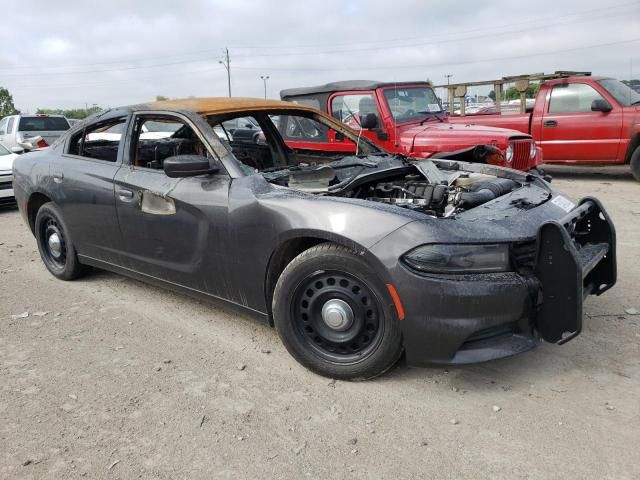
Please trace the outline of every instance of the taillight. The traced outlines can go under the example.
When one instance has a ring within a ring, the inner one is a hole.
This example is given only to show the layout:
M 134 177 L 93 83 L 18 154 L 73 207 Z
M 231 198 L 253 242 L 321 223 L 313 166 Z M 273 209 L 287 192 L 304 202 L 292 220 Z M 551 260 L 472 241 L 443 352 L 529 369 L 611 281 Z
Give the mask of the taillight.
M 43 139 L 40 139 L 37 143 L 37 147 L 39 148 L 43 148 L 48 147 L 48 146 L 47 142 Z

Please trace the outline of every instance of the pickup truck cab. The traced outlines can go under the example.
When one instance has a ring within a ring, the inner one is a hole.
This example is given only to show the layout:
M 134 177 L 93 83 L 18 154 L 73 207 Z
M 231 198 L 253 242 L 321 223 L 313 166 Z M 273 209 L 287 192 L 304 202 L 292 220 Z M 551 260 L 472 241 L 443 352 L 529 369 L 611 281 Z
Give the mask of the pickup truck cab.
M 477 145 L 490 145 L 498 149 L 498 155 L 487 156 L 487 163 L 523 170 L 534 168 L 542 161 L 542 152 L 535 144 L 530 135 L 517 130 L 482 126 L 460 125 L 450 123 L 434 91 L 428 82 L 413 82 L 391 83 L 358 80 L 331 83 L 317 87 L 286 89 L 280 93 L 282 99 L 314 107 L 321 110 L 360 132 L 364 136 L 380 145 L 387 151 L 417 158 L 427 158 L 442 152 L 449 152 L 472 148 Z M 322 148 L 343 152 L 343 139 L 329 136 L 321 140 Z
M 632 171 L 636 179 L 640 181 L 640 94 L 616 79 L 592 76 L 573 76 L 545 81 L 541 85 L 531 112 L 523 114 L 475 114 L 458 117 L 450 116 L 449 121 L 453 123 L 477 126 L 489 126 L 507 128 L 531 134 L 538 145 L 544 149 L 544 163 L 595 165 L 631 164 Z

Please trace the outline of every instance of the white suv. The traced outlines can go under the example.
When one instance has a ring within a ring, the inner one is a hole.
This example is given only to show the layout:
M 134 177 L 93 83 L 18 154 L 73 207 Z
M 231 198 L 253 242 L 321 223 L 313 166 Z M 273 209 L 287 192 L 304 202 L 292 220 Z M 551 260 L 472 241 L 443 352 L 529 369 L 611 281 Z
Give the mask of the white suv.
M 0 122 L 0 143 L 7 147 L 11 151 L 15 153 L 21 153 L 26 150 L 31 150 L 37 148 L 43 148 L 51 144 L 67 130 L 71 127 L 66 118 L 61 115 L 40 115 L 42 114 L 31 115 L 21 114 L 4 117 Z

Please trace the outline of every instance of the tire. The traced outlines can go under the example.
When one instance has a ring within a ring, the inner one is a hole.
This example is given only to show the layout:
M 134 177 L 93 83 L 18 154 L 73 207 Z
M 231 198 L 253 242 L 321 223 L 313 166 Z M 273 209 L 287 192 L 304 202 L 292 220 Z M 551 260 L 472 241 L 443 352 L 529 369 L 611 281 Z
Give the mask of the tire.
M 285 347 L 296 360 L 311 371 L 327 377 L 345 380 L 365 380 L 381 375 L 395 364 L 402 353 L 402 337 L 393 303 L 384 285 L 371 270 L 363 258 L 344 247 L 324 242 L 301 253 L 285 268 L 276 285 L 273 300 L 273 310 L 275 327 Z
M 35 223 L 35 234 L 40 255 L 48 271 L 60 280 L 72 280 L 86 273 L 88 267 L 79 263 L 75 248 L 59 210 L 51 201 L 40 207 L 37 213 Z
M 636 181 L 640 181 L 640 145 L 634 151 L 630 159 L 630 163 L 631 171 Z

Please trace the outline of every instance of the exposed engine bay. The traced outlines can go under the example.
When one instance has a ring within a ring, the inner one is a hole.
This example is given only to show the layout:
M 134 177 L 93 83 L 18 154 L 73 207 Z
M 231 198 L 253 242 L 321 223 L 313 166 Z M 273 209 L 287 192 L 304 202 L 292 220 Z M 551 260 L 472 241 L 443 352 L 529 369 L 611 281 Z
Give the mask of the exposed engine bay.
M 316 165 L 301 165 L 262 173 L 272 183 L 315 194 L 355 198 L 392 205 L 417 211 L 434 217 L 446 217 L 481 205 L 511 192 L 522 186 L 523 182 L 512 178 L 503 178 L 491 173 L 484 173 L 481 166 L 443 160 L 410 161 L 401 157 L 388 156 L 371 161 L 358 157 L 345 157 L 333 162 Z

